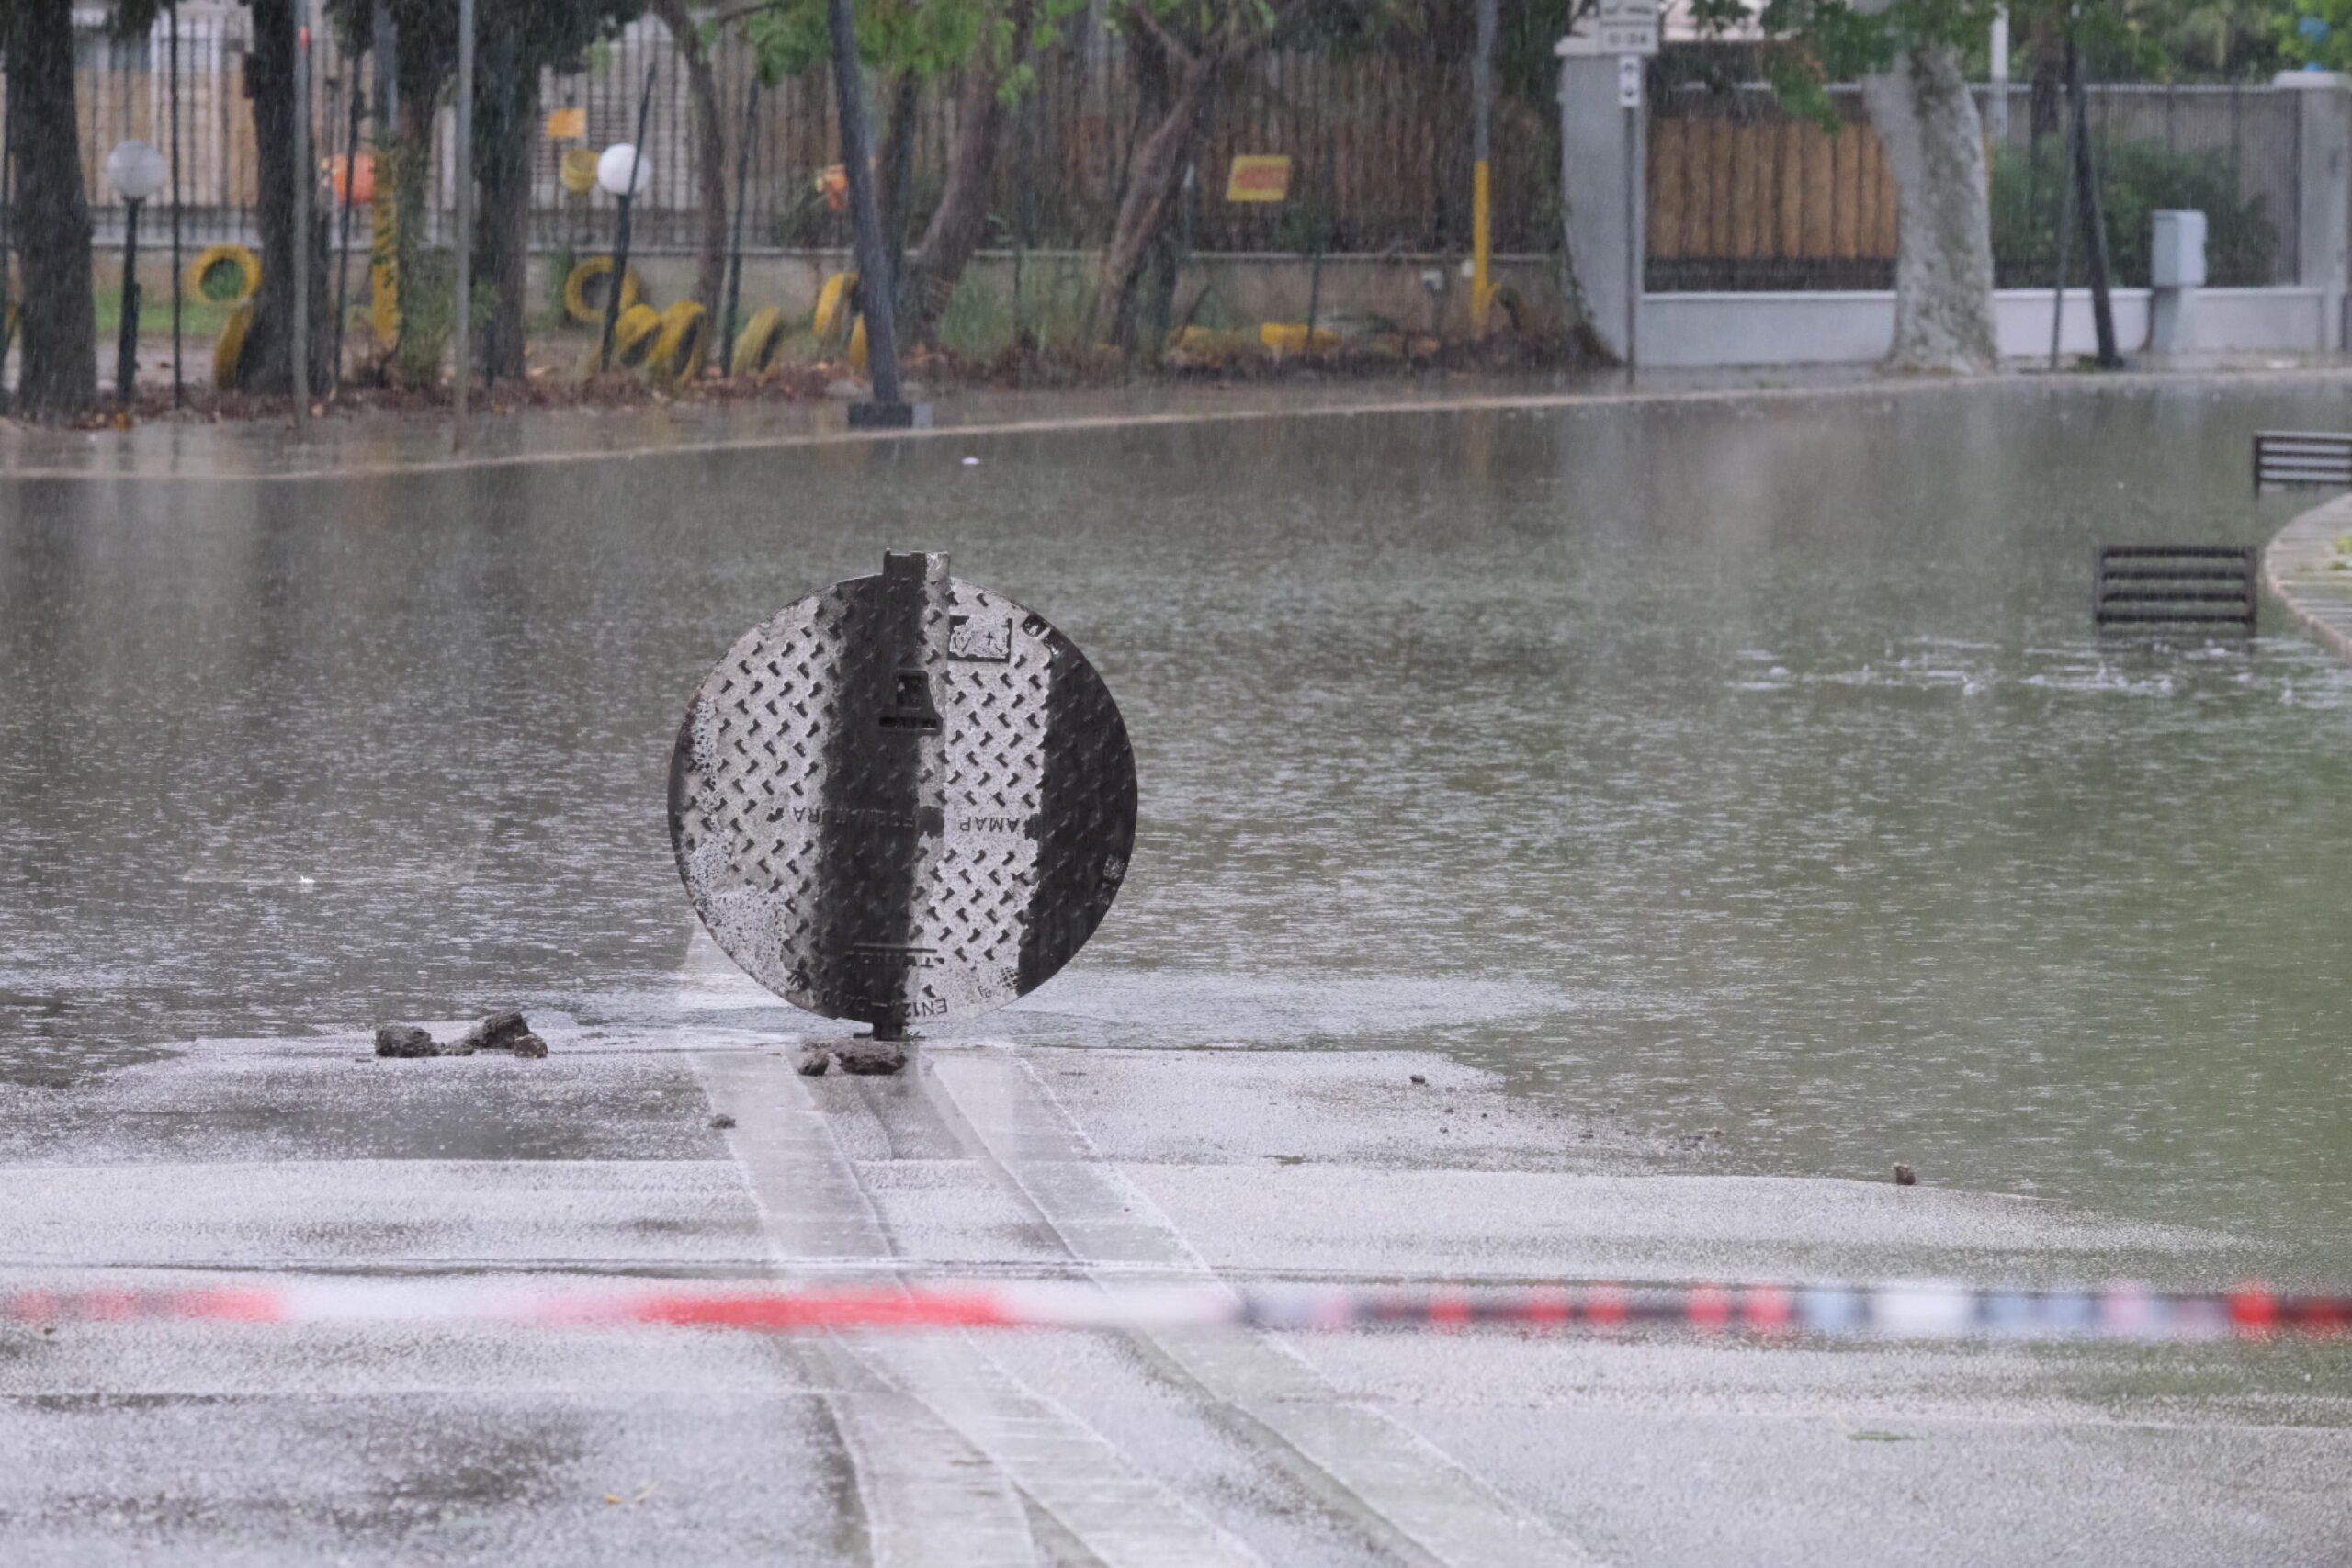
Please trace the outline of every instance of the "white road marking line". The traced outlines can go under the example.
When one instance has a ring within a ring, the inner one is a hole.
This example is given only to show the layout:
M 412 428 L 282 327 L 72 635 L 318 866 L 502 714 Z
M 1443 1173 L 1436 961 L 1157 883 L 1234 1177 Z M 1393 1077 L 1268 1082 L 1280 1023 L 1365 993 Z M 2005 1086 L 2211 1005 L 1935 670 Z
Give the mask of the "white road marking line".
M 1514 1564 L 1550 1568 L 1593 1560 L 1538 1517 L 1513 1505 L 1430 1442 L 1376 1412 L 1346 1402 L 1315 1370 L 1287 1348 L 1261 1335 L 1225 1331 L 1203 1334 L 1146 1328 L 1136 1332 L 1182 1373 L 1304 1462 L 1292 1469 L 1374 1537 L 1404 1560 L 1473 1568 Z M 933 1091 L 943 1115 L 960 1122 L 1079 1259 L 1118 1265 L 1158 1264 L 1214 1277 L 1171 1221 L 1092 1147 L 1027 1066 L 1009 1051 L 932 1054 L 922 1081 Z
M 961 1439 L 947 1449 L 853 1400 L 836 1413 L 870 1498 L 877 1562 L 1035 1561 L 1015 1486 L 1108 1568 L 1262 1568 L 1262 1560 L 1236 1537 L 1135 1466 L 1116 1447 L 1063 1406 L 1031 1391 L 1001 1368 L 970 1334 L 888 1340 L 831 1337 L 821 1343 L 865 1376 L 884 1382 Z M 900 1263 L 891 1238 L 807 1084 L 785 1060 L 729 1054 L 696 1057 L 716 1109 L 736 1118 L 728 1138 L 763 1211 L 782 1262 L 863 1256 L 882 1266 Z M 979 1556 L 974 1543 L 1006 1532 L 1007 1517 L 1021 1517 L 1020 1554 L 998 1558 Z M 926 1520 L 910 1540 L 889 1521 L 902 1516 Z

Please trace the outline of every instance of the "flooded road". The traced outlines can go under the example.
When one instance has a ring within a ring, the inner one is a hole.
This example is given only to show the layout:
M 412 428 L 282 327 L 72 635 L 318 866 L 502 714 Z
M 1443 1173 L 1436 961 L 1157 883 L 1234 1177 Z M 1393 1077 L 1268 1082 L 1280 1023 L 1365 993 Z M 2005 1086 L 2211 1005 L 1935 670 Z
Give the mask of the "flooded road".
M 684 696 L 738 633 L 784 603 L 905 547 L 951 550 L 957 572 L 1035 605 L 1087 649 L 1124 706 L 1142 772 L 1143 825 L 1128 888 L 1080 960 L 1023 1006 L 961 1032 L 1045 1043 L 1428 1049 L 1649 1135 L 1704 1138 L 1725 1173 L 1880 1178 L 1899 1158 L 1932 1184 L 2035 1196 L 2256 1239 L 2294 1269 L 2340 1275 L 2352 1205 L 2352 1123 L 2338 1087 L 2352 994 L 2340 890 L 2352 875 L 2352 679 L 2269 606 L 2256 648 L 2148 651 L 2091 636 L 2088 568 L 2097 540 L 2263 540 L 2301 503 L 2247 500 L 2246 436 L 2258 426 L 2341 423 L 2338 390 L 2176 386 L 2099 392 L 2022 386 L 1804 400 L 1385 415 L 676 456 L 351 480 L 35 480 L 0 488 L 0 1074 L 18 1083 L 73 1082 L 197 1035 L 291 1034 L 514 1003 L 603 1024 L 686 1022 L 676 978 L 693 929 L 662 828 L 663 773 Z

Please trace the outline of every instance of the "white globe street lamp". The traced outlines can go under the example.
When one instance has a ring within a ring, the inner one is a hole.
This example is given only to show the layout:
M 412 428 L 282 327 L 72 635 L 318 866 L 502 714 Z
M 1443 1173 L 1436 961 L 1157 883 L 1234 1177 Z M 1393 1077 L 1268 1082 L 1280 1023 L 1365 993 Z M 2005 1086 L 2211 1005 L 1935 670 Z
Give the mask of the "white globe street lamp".
M 129 406 L 134 396 L 140 294 L 136 273 L 138 222 L 141 207 L 163 188 L 168 177 L 168 164 L 160 152 L 145 141 L 132 140 L 119 143 L 108 154 L 105 166 L 108 181 L 126 202 L 126 221 L 116 386 L 119 405 Z
M 617 214 L 614 258 L 607 282 L 607 299 L 598 360 L 599 372 L 609 367 L 628 266 L 633 198 L 644 194 L 651 184 L 652 171 L 639 144 L 624 142 L 608 146 L 598 159 L 597 184 L 617 200 Z M 641 102 L 639 118 L 640 141 L 652 83 L 649 74 L 646 101 Z
M 597 183 L 608 194 L 624 200 L 645 194 L 653 179 L 650 161 L 640 156 L 639 149 L 632 144 L 624 142 L 611 145 L 600 155 L 597 171 Z
M 107 157 L 106 171 L 109 182 L 128 201 L 142 203 L 155 196 L 163 187 L 168 177 L 168 166 L 161 152 L 145 141 L 132 140 L 119 143 Z

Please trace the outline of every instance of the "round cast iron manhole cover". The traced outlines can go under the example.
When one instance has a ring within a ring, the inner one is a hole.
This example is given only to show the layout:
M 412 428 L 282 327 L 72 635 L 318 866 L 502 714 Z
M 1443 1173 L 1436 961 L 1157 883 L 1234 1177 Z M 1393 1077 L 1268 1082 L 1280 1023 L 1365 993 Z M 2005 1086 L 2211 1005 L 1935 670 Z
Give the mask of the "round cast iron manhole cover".
M 983 1012 L 1034 990 L 1060 969 L 1101 924 L 1125 876 L 1137 818 L 1133 750 L 1115 704 L 1095 671 L 1068 638 L 1023 605 L 949 574 L 944 554 L 892 554 L 880 576 L 853 579 L 795 603 L 744 636 L 710 672 L 692 701 L 672 759 L 668 812 L 677 864 L 695 908 L 719 946 L 759 982 L 801 1009 L 897 1034 L 911 1024 Z

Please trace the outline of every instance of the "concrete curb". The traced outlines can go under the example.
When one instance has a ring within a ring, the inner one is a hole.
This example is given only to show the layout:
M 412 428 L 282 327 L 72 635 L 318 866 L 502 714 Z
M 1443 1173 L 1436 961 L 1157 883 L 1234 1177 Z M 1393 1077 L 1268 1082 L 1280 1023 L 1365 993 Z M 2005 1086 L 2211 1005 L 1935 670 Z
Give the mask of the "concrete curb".
M 2334 499 L 2294 518 L 2277 535 L 2263 553 L 2264 577 L 2267 589 L 2336 655 L 2352 660 L 2352 550 L 2339 548 L 2338 541 L 2352 538 L 2352 494 Z

